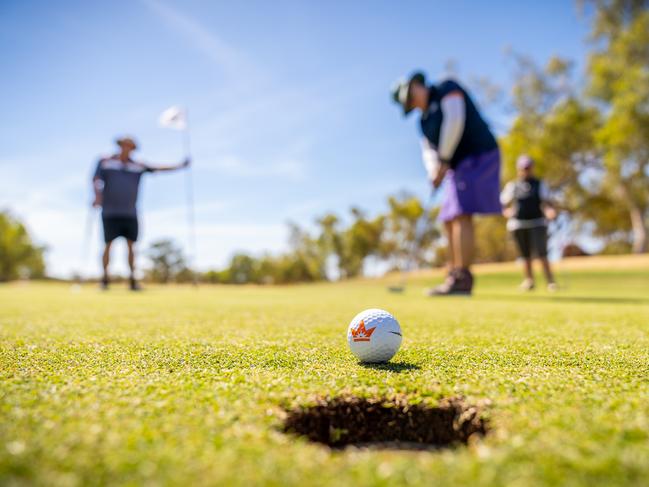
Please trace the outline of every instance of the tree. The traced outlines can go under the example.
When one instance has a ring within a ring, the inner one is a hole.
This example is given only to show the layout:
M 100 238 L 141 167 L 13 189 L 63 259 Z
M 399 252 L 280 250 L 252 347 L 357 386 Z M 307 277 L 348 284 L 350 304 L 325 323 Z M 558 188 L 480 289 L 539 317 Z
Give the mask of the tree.
M 591 30 L 594 49 L 589 58 L 587 92 L 602 109 L 605 115 L 602 124 L 594 136 L 602 155 L 603 175 L 599 184 L 600 190 L 598 196 L 602 204 L 609 207 L 609 225 L 598 228 L 606 233 L 611 230 L 610 222 L 628 221 L 620 226 L 631 228 L 632 250 L 637 253 L 647 252 L 648 248 L 647 221 L 649 217 L 649 0 L 592 0 L 588 3 L 596 7 Z M 611 215 L 617 209 L 617 218 Z
M 393 268 L 400 269 L 405 269 L 413 266 L 432 265 L 435 260 L 435 251 L 434 244 L 441 235 L 436 223 L 437 209 L 426 212 L 420 200 L 410 194 L 403 194 L 399 196 L 388 197 L 389 211 L 385 218 L 385 226 L 384 235 L 380 246 L 381 256 L 393 261 Z
M 257 264 L 252 256 L 244 253 L 236 253 L 231 259 L 228 269 L 230 278 L 230 282 L 240 284 L 256 282 L 257 276 Z
M 357 207 L 352 207 L 350 211 L 353 219 L 352 223 L 345 231 L 343 237 L 346 245 L 347 253 L 347 258 L 343 261 L 345 272 L 347 277 L 353 277 L 362 274 L 364 264 L 367 257 L 379 254 L 385 225 L 385 216 L 380 215 L 373 219 L 368 219 L 365 213 Z
M 0 211 L 0 282 L 12 280 L 19 278 L 40 278 L 45 276 L 45 265 L 43 256 L 45 248 L 34 245 L 28 231 L 22 223 L 6 211 Z
M 503 217 L 499 216 L 490 216 L 477 219 L 475 223 L 475 239 L 476 243 L 475 258 L 475 262 L 502 262 L 515 260 L 517 256 L 516 250 L 506 229 L 506 223 Z
M 330 213 L 317 219 L 316 222 L 320 231 L 320 234 L 317 240 L 319 246 L 325 262 L 329 256 L 333 256 L 336 260 L 336 265 L 338 269 L 340 278 L 344 278 L 348 277 L 346 271 L 347 249 L 345 249 L 343 237 L 340 228 L 339 230 L 340 221 L 337 215 Z
M 586 104 L 574 86 L 572 79 L 572 63 L 560 58 L 553 58 L 541 69 L 525 57 L 515 56 L 517 72 L 513 90 L 513 104 L 516 114 L 509 133 L 500 140 L 504 155 L 503 174 L 505 180 L 512 180 L 516 175 L 515 160 L 521 153 L 529 154 L 536 162 L 537 174 L 542 177 L 551 190 L 554 203 L 564 209 L 585 228 L 597 228 L 602 215 L 590 211 L 599 192 L 598 186 L 593 182 L 602 179 L 601 160 L 594 136 L 600 125 L 601 115 L 597 108 Z M 478 259 L 484 257 L 478 248 Z
M 599 125 L 599 112 L 595 108 L 584 105 L 572 86 L 572 64 L 564 59 L 553 57 L 542 70 L 525 57 L 515 56 L 517 72 L 513 90 L 513 105 L 516 115 L 509 133 L 500 140 L 504 156 L 503 175 L 506 180 L 514 179 L 516 173 L 515 160 L 521 154 L 529 154 L 536 162 L 539 173 L 564 205 L 574 203 L 582 193 L 579 179 L 588 170 L 597 166 L 597 158 L 593 133 Z
M 148 272 L 148 277 L 155 282 L 167 283 L 174 279 L 180 274 L 186 273 L 186 263 L 183 255 L 181 249 L 175 246 L 173 241 L 167 239 L 163 239 L 152 243 L 146 254 L 151 262 L 151 267 Z
M 294 223 L 289 223 L 289 242 L 290 250 L 281 263 L 282 268 L 281 277 L 283 282 L 294 282 L 294 279 L 308 281 L 312 281 L 326 279 L 326 255 L 323 254 L 320 243 L 307 232 L 298 225 Z M 296 279 L 299 275 L 300 279 Z
M 320 231 L 318 242 L 325 258 L 331 255 L 335 257 L 340 278 L 349 278 L 358 276 L 362 274 L 364 264 L 366 257 L 379 254 L 384 226 L 385 217 L 381 215 L 373 219 L 368 219 L 365 213 L 357 207 L 350 208 L 352 223 L 347 227 L 341 230 L 339 218 L 333 214 L 327 214 L 317 220 Z

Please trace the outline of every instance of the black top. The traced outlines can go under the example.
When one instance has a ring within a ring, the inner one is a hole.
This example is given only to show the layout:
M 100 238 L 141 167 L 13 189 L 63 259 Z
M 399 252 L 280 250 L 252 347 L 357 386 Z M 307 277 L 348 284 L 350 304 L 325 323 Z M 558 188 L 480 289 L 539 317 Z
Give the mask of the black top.
M 542 200 L 540 190 L 541 183 L 538 179 L 531 177 L 524 180 L 520 180 L 515 182 L 514 198 L 516 213 L 516 218 L 520 220 L 531 220 L 545 217 L 541 208 Z
M 463 94 L 466 108 L 464 132 L 450 161 L 451 168 L 455 168 L 461 161 L 470 156 L 490 151 L 497 148 L 497 142 L 486 123 L 481 116 L 471 98 L 463 87 L 453 80 L 445 80 L 438 85 L 430 87 L 429 108 L 422 115 L 421 122 L 421 131 L 435 149 L 438 147 L 441 127 L 443 119 L 443 114 L 440 106 L 442 98 L 454 91 L 459 91 Z

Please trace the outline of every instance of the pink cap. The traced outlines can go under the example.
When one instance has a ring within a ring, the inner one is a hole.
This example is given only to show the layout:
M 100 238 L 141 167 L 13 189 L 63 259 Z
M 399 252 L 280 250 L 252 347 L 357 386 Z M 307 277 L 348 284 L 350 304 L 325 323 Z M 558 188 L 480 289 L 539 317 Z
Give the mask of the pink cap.
M 517 169 L 527 169 L 533 166 L 534 162 L 532 158 L 527 155 L 523 155 L 519 156 L 516 162 L 516 165 Z

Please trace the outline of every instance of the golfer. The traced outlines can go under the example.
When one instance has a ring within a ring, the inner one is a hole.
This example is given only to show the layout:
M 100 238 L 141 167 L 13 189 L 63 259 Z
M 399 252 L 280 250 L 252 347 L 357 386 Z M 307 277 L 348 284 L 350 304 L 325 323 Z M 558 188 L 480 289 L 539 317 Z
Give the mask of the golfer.
M 134 245 L 138 238 L 139 229 L 136 205 L 141 176 L 145 173 L 176 170 L 189 166 L 189 158 L 178 165 L 153 167 L 133 160 L 130 155 L 137 149 L 137 145 L 133 138 L 124 137 L 116 140 L 119 150 L 117 154 L 99 160 L 93 178 L 93 185 L 95 197 L 93 207 L 102 207 L 102 217 L 105 245 L 102 261 L 103 267 L 102 289 L 108 289 L 109 283 L 109 276 L 108 271 L 110 259 L 110 251 L 112 243 L 117 237 L 125 237 L 128 247 L 128 262 L 130 270 L 130 289 L 135 291 L 140 289 L 135 277 L 135 260 Z
M 432 185 L 436 189 L 446 181 L 439 217 L 444 224 L 448 245 L 448 274 L 444 283 L 428 291 L 429 295 L 471 295 L 474 279 L 470 269 L 472 264 L 474 251 L 474 237 L 473 214 L 501 214 L 499 198 L 500 158 L 497 142 L 466 90 L 454 80 L 448 79 L 436 85 L 428 85 L 423 74 L 418 72 L 396 84 L 392 94 L 394 101 L 401 105 L 405 115 L 416 109 L 421 115 L 422 148 L 424 162 Z
M 550 200 L 549 193 L 546 185 L 534 176 L 534 162 L 528 155 L 521 155 L 516 162 L 518 176 L 517 180 L 507 183 L 502 192 L 500 199 L 504 208 L 503 215 L 508 218 L 507 228 L 512 234 L 523 259 L 525 279 L 520 286 L 523 291 L 532 291 L 535 286 L 532 264 L 532 257 L 536 256 L 541 262 L 549 291 L 557 291 L 557 286 L 547 256 L 547 222 L 556 218 L 557 213 Z

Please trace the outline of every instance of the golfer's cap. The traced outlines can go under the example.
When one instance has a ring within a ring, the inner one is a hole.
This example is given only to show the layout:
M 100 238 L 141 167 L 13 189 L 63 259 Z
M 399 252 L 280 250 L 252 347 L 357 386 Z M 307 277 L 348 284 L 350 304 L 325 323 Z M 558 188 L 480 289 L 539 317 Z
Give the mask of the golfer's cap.
M 126 145 L 133 147 L 135 150 L 138 146 L 134 138 L 129 136 L 122 136 L 124 137 L 119 137 L 115 140 L 116 144 L 120 146 L 120 147 Z
M 519 156 L 516 162 L 516 165 L 517 169 L 527 169 L 533 166 L 535 164 L 534 163 L 533 159 L 529 156 L 524 154 L 524 155 Z
M 415 72 L 408 78 L 402 78 L 393 85 L 391 92 L 393 100 L 397 104 L 401 105 L 404 111 L 404 115 L 408 115 L 412 110 L 409 103 L 409 92 L 411 83 L 415 81 L 421 84 L 425 85 L 425 75 L 421 72 Z

